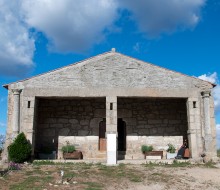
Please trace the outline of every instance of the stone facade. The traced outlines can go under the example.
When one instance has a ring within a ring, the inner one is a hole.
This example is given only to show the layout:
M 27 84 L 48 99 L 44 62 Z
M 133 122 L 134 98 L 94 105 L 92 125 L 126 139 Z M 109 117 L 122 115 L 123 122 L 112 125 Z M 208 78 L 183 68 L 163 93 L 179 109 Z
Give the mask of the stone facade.
M 211 91 L 215 85 L 205 81 L 147 63 L 124 55 L 116 52 L 112 51 L 91 58 L 56 70 L 24 80 L 15 82 L 4 86 L 8 91 L 8 116 L 7 139 L 6 146 L 10 143 L 19 132 L 24 132 L 32 144 L 33 148 L 33 155 L 35 149 L 40 146 L 41 142 L 55 144 L 57 149 L 58 143 L 59 135 L 72 135 L 75 137 L 86 137 L 94 135 L 93 142 L 97 141 L 97 132 L 92 126 L 96 125 L 101 119 L 106 118 L 106 127 L 107 149 L 106 155 L 108 164 L 114 164 L 117 162 L 118 120 L 121 117 L 127 126 L 127 137 L 139 137 L 176 136 L 187 137 L 192 154 L 192 158 L 196 159 L 200 159 L 201 153 L 205 153 L 208 159 L 212 159 L 216 158 L 216 138 L 213 97 Z M 93 106 L 92 103 L 101 100 L 97 106 Z M 74 102 L 76 100 L 81 104 L 77 106 Z M 88 105 L 80 105 L 88 101 Z M 135 144 L 140 144 L 139 139 Z M 7 156 L 7 152 L 5 152 L 5 159 Z M 45 101 L 45 106 L 41 103 Z M 86 99 L 94 99 L 91 101 Z

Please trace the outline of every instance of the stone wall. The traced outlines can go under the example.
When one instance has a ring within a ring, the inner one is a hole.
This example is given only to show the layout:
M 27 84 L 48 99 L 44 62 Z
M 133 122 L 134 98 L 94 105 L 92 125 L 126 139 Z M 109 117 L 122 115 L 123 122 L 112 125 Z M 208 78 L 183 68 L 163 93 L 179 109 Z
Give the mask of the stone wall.
M 163 159 L 166 159 L 166 151 L 168 148 L 168 146 L 166 146 L 170 143 L 174 145 L 176 149 L 176 153 L 181 146 L 183 142 L 183 136 L 127 136 L 127 150 L 125 158 L 128 159 L 143 159 L 144 157 L 141 151 L 141 146 L 144 145 L 153 146 L 153 150 L 158 150 L 163 151 Z
M 83 98 L 79 99 L 38 99 L 38 115 L 36 129 L 36 149 L 40 149 L 43 146 L 49 146 L 56 150 L 58 146 L 58 136 L 99 136 L 99 124 L 105 117 L 106 113 L 105 104 L 105 98 L 96 98 L 91 99 L 87 98 Z
M 118 118 L 122 118 L 126 122 L 127 134 L 129 136 L 135 136 L 133 135 L 140 136 L 182 136 L 187 137 L 187 120 L 186 99 L 162 99 L 150 98 L 146 99 L 140 98 L 118 98 Z
M 79 136 L 59 136 L 58 141 L 58 159 L 63 159 L 62 147 L 66 145 L 68 141 L 68 143 L 75 146 L 76 148 L 76 150 L 78 150 L 82 151 L 83 157 L 83 159 L 87 159 L 98 158 L 101 156 L 100 158 L 106 158 L 106 154 L 105 153 L 103 154 L 99 152 L 98 147 L 99 137 L 97 136 L 83 136 L 85 137 Z

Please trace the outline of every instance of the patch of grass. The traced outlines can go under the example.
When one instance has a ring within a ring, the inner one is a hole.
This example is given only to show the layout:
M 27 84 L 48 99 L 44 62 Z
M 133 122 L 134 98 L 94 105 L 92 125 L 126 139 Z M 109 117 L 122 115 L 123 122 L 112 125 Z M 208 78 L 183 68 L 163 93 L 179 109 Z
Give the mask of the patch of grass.
M 134 173 L 130 173 L 129 172 L 128 177 L 131 182 L 142 182 L 142 180 L 141 176 Z
M 206 162 L 204 165 L 206 168 L 217 168 L 215 165 L 215 163 L 211 161 Z
M 148 180 L 155 182 L 161 182 L 166 183 L 173 178 L 173 176 L 163 173 L 159 173 L 155 172 L 157 173 L 152 173 L 152 174 L 148 176 Z
M 10 190 L 20 190 L 27 189 L 38 190 L 42 189 L 43 186 L 47 183 L 52 180 L 52 177 L 50 176 L 30 176 L 27 178 L 22 182 L 18 184 L 15 184 L 10 186 Z
M 33 165 L 38 165 L 36 166 L 45 165 L 54 165 L 56 164 L 52 161 L 48 161 L 44 160 L 40 161 L 38 160 L 36 161 L 37 160 L 33 161 Z
M 186 167 L 191 166 L 191 163 L 189 162 L 180 162 L 176 160 L 174 160 L 173 163 L 168 165 L 168 164 L 165 166 L 170 167 Z
M 87 185 L 87 186 L 86 190 L 99 190 L 103 189 L 103 186 L 100 184 L 96 182 L 84 182 L 83 184 Z

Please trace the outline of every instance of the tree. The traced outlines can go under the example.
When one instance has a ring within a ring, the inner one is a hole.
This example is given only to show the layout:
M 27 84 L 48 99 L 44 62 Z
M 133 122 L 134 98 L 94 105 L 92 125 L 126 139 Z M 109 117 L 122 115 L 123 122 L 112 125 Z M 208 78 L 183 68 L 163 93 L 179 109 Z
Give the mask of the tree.
M 32 147 L 30 143 L 26 138 L 25 134 L 22 131 L 16 138 L 13 143 L 8 146 L 8 148 L 9 160 L 17 163 L 21 163 L 30 159 L 32 150 Z

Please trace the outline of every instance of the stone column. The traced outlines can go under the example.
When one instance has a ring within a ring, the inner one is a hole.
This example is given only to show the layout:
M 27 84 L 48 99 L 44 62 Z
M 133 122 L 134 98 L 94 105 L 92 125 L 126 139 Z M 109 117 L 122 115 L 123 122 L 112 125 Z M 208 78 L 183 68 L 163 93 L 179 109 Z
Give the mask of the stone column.
M 18 132 L 19 134 L 20 128 L 20 96 L 21 90 L 19 89 L 13 89 L 13 91 L 12 89 L 14 102 L 13 107 L 13 128 L 12 126 L 13 131 L 13 135 L 16 136 L 17 136 Z
M 109 165 L 113 165 L 117 164 L 117 97 L 106 97 L 106 127 L 107 145 L 107 164 Z
M 210 119 L 210 93 L 212 92 L 208 91 L 203 91 L 205 92 L 202 92 L 203 103 L 204 111 L 204 129 L 205 135 L 204 139 L 205 143 L 205 151 L 208 158 L 209 156 L 209 152 L 212 151 L 211 148 L 211 144 L 213 139 L 212 138 L 211 130 Z

